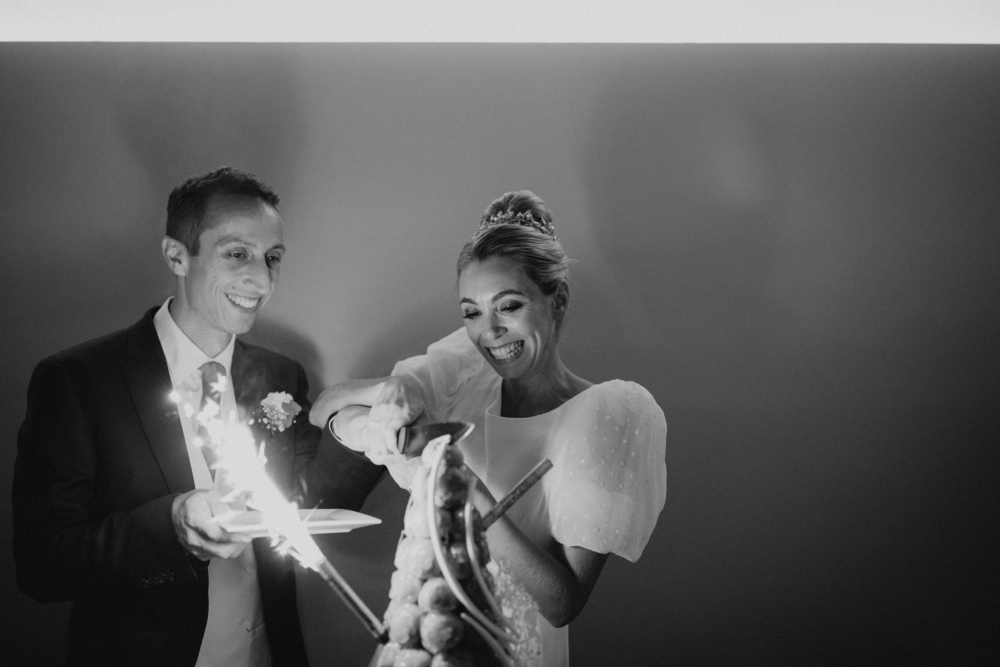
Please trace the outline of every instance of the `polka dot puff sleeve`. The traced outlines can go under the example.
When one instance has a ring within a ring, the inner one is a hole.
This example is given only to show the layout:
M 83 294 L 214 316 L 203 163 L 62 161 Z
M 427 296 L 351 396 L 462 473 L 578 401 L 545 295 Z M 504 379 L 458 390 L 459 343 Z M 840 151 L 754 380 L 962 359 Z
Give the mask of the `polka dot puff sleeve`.
M 549 508 L 553 537 L 566 546 L 579 546 L 601 553 L 615 553 L 633 562 L 637 561 L 650 537 L 666 498 L 666 476 L 665 453 L 667 427 L 663 413 L 649 392 L 636 383 L 615 380 L 596 386 L 585 392 L 565 415 L 560 437 L 563 441 L 554 467 Z

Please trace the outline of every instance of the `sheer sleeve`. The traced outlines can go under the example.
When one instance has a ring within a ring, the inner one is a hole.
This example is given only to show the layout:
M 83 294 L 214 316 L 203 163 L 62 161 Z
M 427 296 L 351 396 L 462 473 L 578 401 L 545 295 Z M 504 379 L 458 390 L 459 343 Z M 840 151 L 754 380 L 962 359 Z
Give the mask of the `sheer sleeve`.
M 483 438 L 484 411 L 499 390 L 501 379 L 486 362 L 469 339 L 465 329 L 461 328 L 429 346 L 426 354 L 411 357 L 398 362 L 393 369 L 392 375 L 406 375 L 414 379 L 420 387 L 427 419 L 432 422 L 465 421 L 474 424 L 473 431 L 460 445 L 468 463 L 473 466 L 485 461 Z M 408 488 L 419 459 L 408 461 L 402 457 L 378 457 L 375 462 L 386 466 L 394 480 L 403 488 Z
M 415 379 L 421 388 L 428 417 L 433 421 L 446 421 L 460 419 L 468 421 L 481 417 L 486 405 L 484 394 L 492 391 L 491 375 L 499 380 L 468 338 L 465 328 L 461 328 L 429 346 L 426 354 L 412 357 L 398 362 L 393 368 L 392 375 L 407 375 Z
M 663 413 L 649 392 L 636 383 L 615 380 L 590 389 L 565 417 L 558 464 L 550 474 L 557 474 L 552 486 L 549 508 L 553 537 L 566 546 L 578 546 L 602 553 L 615 553 L 633 562 L 638 559 L 650 537 L 666 498 L 666 476 L 665 453 L 667 427 Z

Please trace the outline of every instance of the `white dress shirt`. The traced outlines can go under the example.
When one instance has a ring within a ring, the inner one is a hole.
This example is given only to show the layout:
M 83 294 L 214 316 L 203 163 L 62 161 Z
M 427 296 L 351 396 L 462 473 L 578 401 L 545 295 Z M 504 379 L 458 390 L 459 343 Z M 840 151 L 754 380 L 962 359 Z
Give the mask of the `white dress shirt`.
M 212 558 L 209 564 L 209 607 L 207 624 L 196 667 L 266 667 L 271 664 L 252 546 L 248 545 L 238 557 L 229 559 Z M 195 439 L 198 433 L 197 413 L 202 396 L 201 366 L 209 360 L 223 364 L 228 380 L 222 396 L 221 414 L 225 420 L 237 410 L 235 393 L 231 380 L 231 365 L 235 343 L 234 335 L 224 350 L 214 358 L 210 358 L 177 326 L 169 312 L 170 297 L 154 316 L 154 323 L 166 360 L 175 396 L 196 489 L 214 489 L 217 484 Z

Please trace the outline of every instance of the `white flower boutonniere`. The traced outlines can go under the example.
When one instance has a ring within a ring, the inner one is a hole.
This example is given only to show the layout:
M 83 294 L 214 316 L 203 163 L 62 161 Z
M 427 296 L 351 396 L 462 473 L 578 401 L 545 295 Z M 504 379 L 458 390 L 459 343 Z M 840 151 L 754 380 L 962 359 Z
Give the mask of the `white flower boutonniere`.
M 286 392 L 271 392 L 261 402 L 261 413 L 260 422 L 268 428 L 272 434 L 276 432 L 282 432 L 290 426 L 301 410 L 301 406 L 294 401 L 291 395 Z

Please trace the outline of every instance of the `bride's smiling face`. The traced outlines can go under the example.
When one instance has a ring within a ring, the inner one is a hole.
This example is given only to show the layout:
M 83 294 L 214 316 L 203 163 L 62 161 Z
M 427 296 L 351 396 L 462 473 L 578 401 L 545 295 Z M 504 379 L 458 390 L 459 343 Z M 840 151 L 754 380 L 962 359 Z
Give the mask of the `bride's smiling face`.
M 468 336 L 496 372 L 507 380 L 524 379 L 549 370 L 557 361 L 557 310 L 554 297 L 544 295 L 532 281 L 511 261 L 501 258 L 493 258 L 482 262 L 471 262 L 462 272 L 458 281 L 460 304 Z

